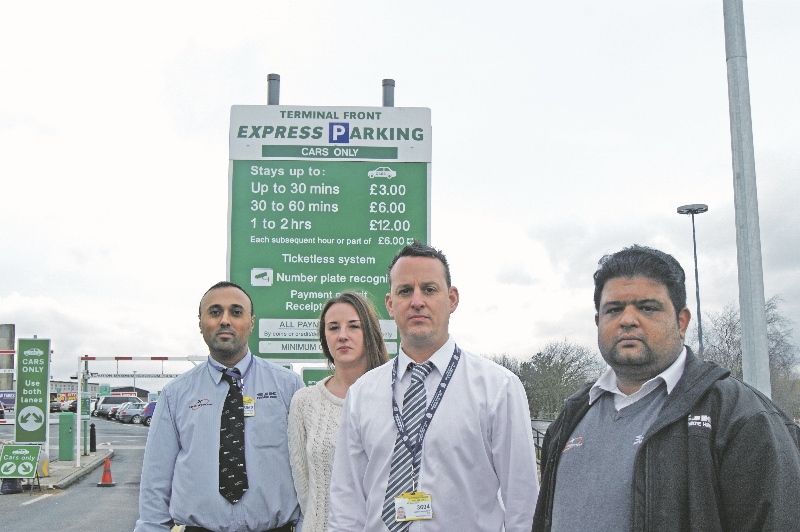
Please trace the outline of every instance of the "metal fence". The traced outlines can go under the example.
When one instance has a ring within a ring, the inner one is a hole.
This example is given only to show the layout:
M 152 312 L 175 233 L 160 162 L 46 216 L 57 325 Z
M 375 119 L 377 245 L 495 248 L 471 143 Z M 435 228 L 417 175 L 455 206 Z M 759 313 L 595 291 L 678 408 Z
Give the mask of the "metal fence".
M 546 431 L 552 421 L 553 420 L 532 419 L 531 422 L 533 436 L 535 449 L 537 466 L 540 464 L 542 446 Z

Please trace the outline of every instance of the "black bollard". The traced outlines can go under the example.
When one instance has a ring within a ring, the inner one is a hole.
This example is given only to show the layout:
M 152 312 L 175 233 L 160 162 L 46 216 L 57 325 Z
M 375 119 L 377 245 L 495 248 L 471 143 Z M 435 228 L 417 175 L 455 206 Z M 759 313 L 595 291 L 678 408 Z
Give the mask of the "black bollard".
M 89 435 L 90 440 L 89 444 L 90 448 L 89 451 L 92 452 L 96 452 L 96 435 L 95 424 L 91 422 L 90 426 L 90 430 Z

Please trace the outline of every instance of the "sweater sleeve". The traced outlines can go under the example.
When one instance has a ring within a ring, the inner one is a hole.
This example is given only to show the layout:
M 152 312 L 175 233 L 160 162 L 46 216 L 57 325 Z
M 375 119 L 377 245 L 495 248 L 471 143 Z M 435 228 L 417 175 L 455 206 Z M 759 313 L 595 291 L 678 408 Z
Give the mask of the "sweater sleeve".
M 288 423 L 288 441 L 290 462 L 293 480 L 302 513 L 306 514 L 308 499 L 308 462 L 306 452 L 307 437 L 303 417 L 306 394 L 301 392 L 294 395 L 291 402 Z

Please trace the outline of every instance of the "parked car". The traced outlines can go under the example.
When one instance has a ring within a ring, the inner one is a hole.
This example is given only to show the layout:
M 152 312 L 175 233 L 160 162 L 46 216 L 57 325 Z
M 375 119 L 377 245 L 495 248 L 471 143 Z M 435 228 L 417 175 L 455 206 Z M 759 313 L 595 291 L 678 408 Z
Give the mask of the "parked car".
M 78 400 L 70 400 L 68 403 L 67 411 L 70 412 L 77 413 L 78 404 Z M 85 416 L 90 414 L 88 412 L 82 409 L 81 414 L 81 416 Z
M 145 408 L 142 412 L 142 423 L 146 426 L 150 426 L 152 417 L 153 416 L 156 404 L 156 401 L 151 401 Z
M 77 413 L 77 400 L 69 400 L 62 405 L 62 411 Z
M 1 400 L 0 403 L 0 419 L 5 419 L 5 410 L 4 405 Z
M 49 409 L 51 413 L 56 412 L 60 412 L 61 410 L 61 401 L 57 400 L 55 400 L 50 402 L 50 404 Z
M 125 423 L 132 423 L 139 424 L 142 420 L 142 411 L 146 408 L 147 404 L 143 402 L 131 402 L 120 406 L 117 410 L 115 416 L 118 421 Z
M 97 401 L 96 407 L 92 414 L 101 417 L 108 417 L 109 411 L 111 407 L 120 405 L 126 402 L 129 402 L 136 399 L 135 397 L 127 396 L 102 396 Z
M 116 419 L 116 413 L 120 407 L 124 407 L 129 403 L 127 402 L 119 405 L 115 405 L 111 406 L 106 417 L 110 420 L 115 419 Z
M 140 401 L 130 401 L 128 402 L 113 408 L 109 412 L 109 419 L 115 419 L 120 421 L 119 414 L 131 408 L 137 408 L 140 410 L 144 408 L 147 404 Z

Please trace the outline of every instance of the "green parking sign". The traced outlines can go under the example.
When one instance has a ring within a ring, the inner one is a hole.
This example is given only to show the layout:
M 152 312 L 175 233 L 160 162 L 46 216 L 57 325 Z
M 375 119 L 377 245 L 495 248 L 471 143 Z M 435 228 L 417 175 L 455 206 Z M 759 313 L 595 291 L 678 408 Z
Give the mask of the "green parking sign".
M 387 266 L 398 250 L 416 240 L 428 242 L 430 229 L 430 192 L 431 131 L 430 109 L 268 106 L 233 106 L 231 113 L 229 185 L 229 279 L 246 288 L 254 303 L 257 334 L 251 335 L 250 348 L 255 355 L 286 362 L 317 361 L 323 358 L 317 330 L 319 315 L 325 301 L 348 289 L 359 293 L 375 305 L 389 354 L 396 354 L 399 340 L 395 324 L 384 307 L 384 298 L 389 289 Z
M 81 408 L 81 419 L 86 420 L 90 419 L 91 410 L 90 406 L 91 402 L 91 397 L 89 392 L 80 392 Z
M 49 402 L 49 379 L 50 339 L 19 339 L 18 343 L 16 367 L 17 371 L 17 391 L 15 409 L 15 441 L 22 443 L 36 443 L 43 444 L 47 441 Z
M 4 445 L 0 454 L 0 477 L 5 478 L 34 478 L 37 466 L 40 449 L 39 445 Z

